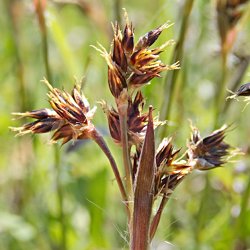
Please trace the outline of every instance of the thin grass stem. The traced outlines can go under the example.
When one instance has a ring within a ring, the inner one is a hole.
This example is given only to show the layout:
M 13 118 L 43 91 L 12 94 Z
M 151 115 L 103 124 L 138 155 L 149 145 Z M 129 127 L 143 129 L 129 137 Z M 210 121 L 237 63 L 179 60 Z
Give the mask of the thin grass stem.
M 15 6 L 12 6 L 16 4 L 15 1 L 11 1 L 7 0 L 3 2 L 5 2 L 7 13 L 9 17 L 9 21 L 10 29 L 9 29 L 13 42 L 13 44 L 15 59 L 17 78 L 19 86 L 20 96 L 20 102 L 21 110 L 24 111 L 27 109 L 26 86 L 24 78 L 24 69 L 21 57 L 20 52 L 18 41 L 18 29 L 17 25 L 18 25 L 17 21 L 18 21 L 17 17 L 15 15 L 14 11 Z
M 122 4 L 122 0 L 114 0 L 114 11 L 115 19 L 119 25 L 121 22 L 121 14 Z
M 247 221 L 246 221 L 248 206 L 250 194 L 250 179 L 249 177 L 248 182 L 246 188 L 242 197 L 240 208 L 240 215 L 239 215 L 237 223 L 235 229 L 235 233 L 238 237 L 239 242 L 240 241 L 244 241 L 245 240 L 244 235 L 244 230 L 247 226 Z
M 161 109 L 160 116 L 160 120 L 170 120 L 171 112 L 171 110 L 177 96 L 176 89 L 177 91 L 177 82 L 178 76 L 180 72 L 179 70 L 172 70 L 174 71 L 169 71 L 165 78 L 164 85 L 164 89 L 163 93 L 164 93 L 163 101 L 160 111 Z M 183 8 L 183 18 L 181 23 L 181 27 L 178 41 L 177 41 L 171 61 L 171 63 L 173 63 L 177 61 L 181 62 L 183 58 L 183 51 L 185 39 L 188 27 L 190 14 L 192 9 L 194 0 L 186 0 L 186 1 Z M 162 126 L 162 128 L 160 131 L 160 138 L 164 138 L 165 134 L 166 134 L 167 126 Z M 180 85 L 179 88 L 181 87 Z
M 60 244 L 60 249 L 65 250 L 67 250 L 67 227 L 65 221 L 65 217 L 63 201 L 64 197 L 64 192 L 61 181 L 61 161 L 60 150 L 56 144 L 54 147 L 54 165 L 56 173 L 56 182 L 57 198 L 59 210 L 58 214 L 60 225 L 60 231 L 61 235 Z M 44 62 L 45 67 L 46 77 L 49 82 L 52 82 L 52 78 L 49 61 L 48 39 L 47 32 L 46 23 L 44 15 L 44 6 L 42 6 L 42 2 L 39 0 L 36 3 L 36 11 L 41 35 L 42 45 L 42 51 Z
M 67 248 L 67 238 L 66 236 L 67 232 L 67 228 L 65 219 L 64 206 L 64 192 L 63 187 L 61 181 L 61 160 L 60 149 L 57 144 L 54 147 L 54 155 L 55 159 L 54 160 L 54 164 L 56 172 L 56 185 L 57 199 L 59 212 L 58 213 L 58 219 L 60 223 L 61 227 L 61 234 L 60 249 L 62 250 L 66 250 Z
M 214 129 L 215 129 L 220 125 L 220 121 L 222 113 L 223 108 L 224 110 L 225 102 L 225 97 L 227 82 L 227 52 L 223 50 L 221 53 L 221 58 L 222 62 L 221 67 L 222 67 L 221 72 L 221 77 L 220 81 L 218 85 L 218 89 L 217 94 L 215 100 L 215 110 L 214 125 Z

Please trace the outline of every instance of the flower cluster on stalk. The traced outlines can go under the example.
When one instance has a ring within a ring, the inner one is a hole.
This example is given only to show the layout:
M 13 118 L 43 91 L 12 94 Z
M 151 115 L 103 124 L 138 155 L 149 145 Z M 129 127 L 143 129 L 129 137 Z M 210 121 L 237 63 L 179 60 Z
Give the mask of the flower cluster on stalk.
M 162 71 L 179 69 L 178 62 L 172 65 L 166 65 L 160 59 L 160 54 L 168 46 L 174 43 L 172 40 L 166 42 L 162 45 L 156 48 L 151 48 L 164 29 L 168 28 L 170 24 L 166 23 L 140 37 L 137 43 L 134 42 L 134 29 L 125 13 L 126 23 L 123 32 L 118 24 L 113 25 L 114 35 L 110 54 L 100 45 L 101 49 L 97 49 L 106 60 L 108 67 L 108 80 L 111 93 L 114 97 L 118 108 L 110 107 L 105 103 L 103 103 L 103 109 L 107 116 L 110 134 L 115 142 L 121 145 L 121 132 L 119 110 L 121 106 L 126 107 L 127 127 L 128 138 L 130 150 L 130 157 L 132 168 L 132 178 L 134 183 L 140 163 L 140 158 L 142 149 L 142 145 L 145 140 L 147 124 L 148 124 L 148 112 L 143 112 L 145 102 L 141 92 L 136 89 L 146 85 L 149 81 L 155 77 L 159 77 Z M 153 191 L 155 198 L 160 194 L 169 195 L 185 176 L 190 173 L 193 169 L 206 170 L 220 166 L 227 162 L 226 157 L 229 153 L 230 146 L 224 142 L 225 133 L 228 127 L 224 126 L 203 139 L 200 136 L 198 129 L 192 127 L 192 135 L 190 140 L 187 145 L 187 152 L 181 159 L 177 159 L 180 149 L 175 150 L 172 142 L 172 138 L 164 138 L 154 156 L 155 160 L 155 174 Z M 154 120 L 154 129 L 163 124 L 156 117 Z M 135 146 L 135 151 L 131 150 L 132 146 Z
M 51 86 L 47 80 L 44 80 L 50 90 L 48 94 L 50 104 L 52 109 L 46 108 L 23 113 L 12 113 L 15 115 L 20 117 L 24 117 L 36 119 L 35 121 L 25 124 L 23 126 L 11 129 L 15 131 L 20 135 L 28 133 L 33 133 L 33 134 L 50 132 L 56 130 L 52 136 L 51 141 L 55 142 L 62 139 L 62 144 L 64 144 L 71 140 L 84 139 L 91 138 L 91 132 L 93 131 L 94 127 L 91 121 L 95 112 L 96 108 L 91 109 L 87 100 L 85 96 L 80 93 L 80 88 L 76 85 L 73 89 L 71 94 L 65 91 L 60 90 Z
M 80 88 L 75 86 L 71 94 L 65 91 L 54 88 L 46 81 L 49 91 L 48 96 L 51 109 L 46 108 L 23 113 L 13 113 L 17 116 L 36 119 L 20 127 L 12 129 L 20 135 L 28 133 L 46 133 L 54 130 L 51 141 L 55 142 L 62 139 L 62 145 L 72 140 L 94 139 L 103 150 L 109 159 L 117 181 L 128 211 L 128 216 L 134 215 L 134 219 L 128 218 L 134 222 L 133 230 L 137 227 L 136 216 L 143 209 L 147 209 L 143 212 L 149 216 L 148 223 L 152 222 L 151 227 L 150 238 L 154 235 L 159 221 L 160 211 L 151 222 L 150 218 L 153 201 L 159 197 L 167 198 L 184 178 L 195 169 L 202 170 L 207 170 L 224 165 L 228 161 L 227 157 L 230 153 L 230 146 L 224 140 L 228 127 L 224 126 L 204 138 L 201 137 L 197 128 L 193 127 L 191 137 L 187 144 L 186 153 L 179 157 L 180 149 L 175 149 L 171 138 L 164 138 L 156 151 L 155 149 L 154 130 L 160 125 L 165 124 L 152 116 L 153 110 L 152 105 L 147 111 L 143 111 L 145 101 L 140 88 L 144 86 L 155 77 L 160 77 L 160 72 L 179 69 L 179 63 L 177 62 L 171 65 L 167 65 L 160 60 L 160 55 L 167 46 L 171 45 L 174 41 L 168 41 L 156 48 L 150 48 L 162 33 L 170 24 L 166 23 L 142 36 L 136 44 L 134 40 L 134 29 L 126 14 L 126 24 L 123 32 L 117 23 L 113 27 L 114 35 L 111 52 L 107 52 L 101 45 L 99 50 L 107 62 L 108 70 L 108 83 L 110 91 L 115 99 L 116 107 L 111 107 L 102 101 L 102 107 L 107 116 L 109 131 L 113 140 L 122 147 L 127 147 L 123 153 L 123 157 L 128 157 L 128 162 L 124 161 L 126 188 L 124 187 L 122 178 L 110 151 L 104 141 L 96 131 L 91 121 L 95 112 L 95 108 L 90 109 L 88 101 L 80 92 Z M 140 205 L 139 198 L 147 198 L 147 203 L 144 208 Z M 249 86 L 245 87 L 244 92 L 249 93 Z M 135 199 L 129 203 L 131 197 Z

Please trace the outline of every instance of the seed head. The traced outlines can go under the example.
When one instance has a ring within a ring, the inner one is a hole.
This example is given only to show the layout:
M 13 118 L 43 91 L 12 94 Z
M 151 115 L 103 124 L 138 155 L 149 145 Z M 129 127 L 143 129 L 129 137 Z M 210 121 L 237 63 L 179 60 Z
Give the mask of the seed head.
M 158 38 L 164 29 L 166 29 L 172 25 L 167 22 L 155 29 L 150 31 L 141 37 L 138 42 L 134 46 L 134 28 L 129 20 L 126 11 L 125 14 L 126 23 L 123 33 L 118 24 L 113 25 L 114 35 L 111 52 L 110 54 L 100 45 L 101 49 L 97 49 L 106 60 L 108 67 L 108 72 L 109 84 L 111 92 L 116 99 L 118 98 L 122 91 L 122 89 L 131 87 L 134 88 L 140 87 L 144 85 L 154 78 L 159 77 L 161 72 L 169 70 L 179 69 L 179 64 L 178 62 L 171 65 L 164 64 L 160 59 L 160 54 L 169 46 L 173 44 L 173 40 L 168 41 L 159 47 L 151 49 L 150 47 Z
M 11 129 L 15 131 L 20 135 L 28 133 L 44 133 L 56 130 L 53 135 L 51 141 L 55 142 L 63 138 L 62 144 L 66 143 L 72 139 L 85 139 L 91 137 L 91 132 L 94 128 L 90 121 L 93 117 L 96 108 L 90 109 L 89 104 L 87 100 L 84 96 L 80 94 L 80 90 L 78 86 L 74 87 L 71 94 L 53 87 L 45 80 L 44 81 L 50 90 L 48 94 L 49 100 L 52 110 L 47 108 L 23 113 L 15 113 L 13 114 L 22 117 L 34 118 L 36 121 L 26 124 L 21 127 Z
M 177 161 L 176 158 L 181 149 L 175 150 L 172 143 L 172 138 L 164 138 L 157 150 L 156 157 L 156 164 L 157 168 L 155 182 L 155 188 L 156 192 L 155 195 L 162 193 L 165 195 L 170 194 L 184 177 L 192 171 L 192 168 L 184 161 Z
M 142 110 L 144 105 L 144 99 L 140 91 L 138 91 L 134 98 L 130 97 L 128 99 L 127 119 L 128 131 L 128 136 L 129 144 L 139 146 L 143 141 L 145 135 L 148 119 L 148 112 L 142 114 Z M 117 144 L 121 144 L 121 134 L 120 127 L 119 114 L 117 110 L 113 108 L 108 107 L 106 103 L 102 103 L 103 109 L 107 116 L 108 120 L 109 128 L 111 136 Z M 154 122 L 155 127 L 161 124 L 156 119 Z
M 206 170 L 221 166 L 227 162 L 227 157 L 229 154 L 230 145 L 224 142 L 225 134 L 228 127 L 225 125 L 219 129 L 214 131 L 213 133 L 206 137 L 202 139 L 197 128 L 192 127 L 192 131 L 191 138 L 188 144 L 188 152 L 187 152 L 189 160 L 189 164 L 195 168 L 201 170 Z

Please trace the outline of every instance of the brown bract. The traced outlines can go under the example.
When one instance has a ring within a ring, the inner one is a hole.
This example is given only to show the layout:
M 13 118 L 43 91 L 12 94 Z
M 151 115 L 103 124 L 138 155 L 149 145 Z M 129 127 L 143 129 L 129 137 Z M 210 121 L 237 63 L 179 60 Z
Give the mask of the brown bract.
M 71 140 L 91 138 L 91 132 L 94 128 L 91 122 L 90 122 L 95 112 L 95 108 L 90 109 L 89 104 L 87 100 L 84 96 L 80 94 L 80 90 L 78 86 L 75 86 L 71 94 L 53 87 L 45 80 L 44 81 L 51 91 L 48 94 L 49 100 L 52 110 L 47 108 L 23 113 L 15 113 L 13 114 L 22 117 L 34 118 L 36 121 L 26 124 L 21 127 L 11 129 L 15 131 L 20 135 L 28 133 L 46 133 L 51 131 L 56 130 L 53 135 L 51 139 L 52 143 L 62 139 L 62 144 L 63 144 Z

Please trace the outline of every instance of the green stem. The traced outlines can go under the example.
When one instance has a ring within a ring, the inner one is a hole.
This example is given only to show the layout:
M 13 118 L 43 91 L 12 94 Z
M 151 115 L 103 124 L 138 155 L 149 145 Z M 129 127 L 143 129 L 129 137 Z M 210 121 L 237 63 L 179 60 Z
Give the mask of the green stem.
M 66 224 L 64 210 L 63 202 L 64 194 L 63 187 L 61 183 L 61 171 L 60 148 L 56 145 L 55 144 L 54 151 L 54 157 L 55 157 L 54 161 L 56 173 L 56 188 L 58 204 L 59 213 L 58 215 L 58 219 L 60 223 L 61 227 L 61 236 L 60 249 L 62 250 L 66 250 L 67 248 L 66 228 Z
M 248 205 L 250 194 L 250 177 L 248 180 L 247 186 L 242 197 L 241 203 L 241 207 L 240 214 L 238 218 L 237 225 L 235 231 L 238 237 L 238 240 L 242 241 L 246 240 L 244 238 L 244 230 L 247 226 L 246 218 L 246 214 L 248 209 Z
M 177 79 L 180 72 L 179 70 L 172 70 L 174 71 L 169 71 L 167 75 L 166 76 L 164 84 L 164 89 L 163 93 L 164 93 L 163 101 L 160 111 L 161 109 L 160 116 L 160 120 L 170 120 L 171 110 L 177 95 L 176 91 L 177 89 Z M 190 15 L 193 5 L 194 0 L 186 0 L 186 1 L 183 8 L 183 17 L 178 41 L 177 41 L 171 61 L 171 63 L 173 63 L 177 61 L 181 62 L 183 58 L 183 51 L 185 39 L 188 27 L 189 19 Z M 162 126 L 162 128 L 160 131 L 160 138 L 164 138 L 164 137 L 166 133 L 167 126 Z
M 214 125 L 214 129 L 215 129 L 220 125 L 220 121 L 222 117 L 222 110 L 224 109 L 225 103 L 225 97 L 227 82 L 227 53 L 226 51 L 222 51 L 221 55 L 222 65 L 221 63 L 222 68 L 221 73 L 221 77 L 220 81 L 218 85 L 218 89 L 217 94 L 215 100 L 215 110 Z
M 20 97 L 21 103 L 20 102 L 21 109 L 22 111 L 26 111 L 27 109 L 26 86 L 24 78 L 24 69 L 20 54 L 20 51 L 18 41 L 18 26 L 17 28 L 18 22 L 17 17 L 16 17 L 13 9 L 15 8 L 15 1 L 11 0 L 12 1 L 6 0 L 5 1 L 6 7 L 9 18 L 9 22 L 10 26 L 9 30 L 12 38 L 15 55 L 15 59 L 17 78 L 19 85 L 19 91 L 21 98 Z
M 114 0 L 114 9 L 115 19 L 119 25 L 121 22 L 121 14 L 122 4 L 122 0 Z
M 45 66 L 46 76 L 48 81 L 51 82 L 52 82 L 52 78 L 49 64 L 49 60 L 48 45 L 47 36 L 47 32 L 43 32 L 45 33 L 42 33 L 42 40 L 43 54 Z
M 211 197 L 211 188 L 208 175 L 206 175 L 205 178 L 205 187 L 203 191 L 202 192 L 202 196 L 200 200 L 200 204 L 199 209 L 195 217 L 196 217 L 196 225 L 194 234 L 195 238 L 195 249 L 200 249 L 201 240 L 201 236 L 202 228 L 205 224 L 204 212 L 205 213 L 206 213 L 208 201 L 208 197 Z
M 59 211 L 58 217 L 60 224 L 61 235 L 60 248 L 62 250 L 66 250 L 67 248 L 67 229 L 65 219 L 64 209 L 63 202 L 64 196 L 64 192 L 62 184 L 60 180 L 61 174 L 60 150 L 57 145 L 55 145 L 54 150 L 54 162 L 56 174 L 56 184 L 57 196 Z M 46 24 L 43 11 L 40 0 L 38 0 L 36 8 L 38 21 L 39 23 L 40 30 L 42 42 L 42 48 L 44 63 L 45 67 L 46 77 L 49 82 L 52 82 L 52 78 L 49 61 L 48 41 Z

